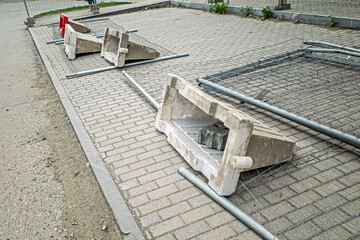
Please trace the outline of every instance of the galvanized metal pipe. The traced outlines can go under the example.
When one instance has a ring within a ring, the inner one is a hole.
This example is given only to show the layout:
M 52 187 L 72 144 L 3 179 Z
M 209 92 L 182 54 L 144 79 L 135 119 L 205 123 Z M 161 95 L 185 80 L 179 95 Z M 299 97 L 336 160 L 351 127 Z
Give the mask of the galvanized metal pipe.
M 161 61 L 178 58 L 182 57 L 189 56 L 188 52 L 183 54 L 173 55 L 160 58 L 153 59 L 144 61 L 136 62 L 128 64 L 125 64 L 125 65 L 121 67 L 115 66 L 105 68 L 101 68 L 92 70 L 75 73 L 67 75 L 66 76 L 67 78 L 71 78 L 76 77 L 88 75 L 101 72 L 117 69 L 121 69 L 123 68 L 135 66 L 149 63 Z
M 317 41 L 305 41 L 302 43 L 312 45 L 316 45 L 316 44 L 328 46 L 332 47 L 346 50 L 360 53 L 360 50 L 359 49 L 351 48 L 340 45 L 324 42 L 318 41 Z
M 135 86 L 146 99 L 150 102 L 153 107 L 157 110 L 159 109 L 159 105 L 145 90 L 124 70 L 122 72 L 125 77 Z
M 306 47 L 305 52 L 311 52 L 328 53 L 338 53 L 342 54 L 349 55 L 357 57 L 360 57 L 360 53 L 353 52 L 351 51 L 347 51 L 336 49 L 319 49 L 311 48 L 307 48 Z
M 188 180 L 219 204 L 237 218 L 262 237 L 267 240 L 280 240 L 277 236 L 272 233 L 262 225 L 260 224 L 224 197 L 222 197 L 217 194 L 205 183 L 193 174 L 183 167 L 180 167 L 178 171 L 182 175 Z
M 323 56 L 316 54 L 309 53 L 305 53 L 304 56 L 304 57 L 327 61 L 329 62 L 333 62 L 339 64 L 343 64 L 355 67 L 360 67 L 360 63 L 352 61 L 344 60 L 345 59 L 332 58 L 327 56 Z
M 198 81 L 202 86 L 202 84 L 219 92 L 227 95 L 244 102 L 258 107 L 293 121 L 319 132 L 336 139 L 346 143 L 357 148 L 360 148 L 360 139 L 354 136 L 340 131 L 312 121 L 296 115 L 275 107 L 268 104 L 246 96 L 235 91 L 228 89 L 217 84 L 209 81 L 199 77 Z
M 54 43 L 56 44 L 54 45 L 59 45 L 64 43 L 64 39 L 57 39 L 59 40 L 55 40 L 46 42 L 47 44 Z M 98 38 L 104 37 L 104 34 L 92 34 L 92 36 L 96 36 L 94 37 Z M 136 29 L 132 30 L 127 30 L 123 32 L 125 33 L 131 33 L 139 31 Z
M 109 18 L 99 18 L 97 19 L 93 19 L 87 20 L 77 21 L 81 23 L 91 22 L 98 21 L 109 20 Z M 59 22 L 53 22 L 53 23 L 41 25 L 42 26 L 46 26 L 50 27 L 55 26 L 59 24 Z M 72 19 L 75 20 L 77 19 Z
M 26 0 L 24 0 L 24 4 L 28 18 L 30 18 L 29 10 L 28 9 L 27 5 Z

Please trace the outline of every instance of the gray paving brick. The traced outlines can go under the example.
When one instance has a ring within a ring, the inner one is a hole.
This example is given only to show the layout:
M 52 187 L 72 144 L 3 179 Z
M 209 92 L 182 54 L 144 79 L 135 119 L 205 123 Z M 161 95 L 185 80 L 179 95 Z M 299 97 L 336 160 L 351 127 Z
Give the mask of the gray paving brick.
M 161 221 L 160 217 L 159 216 L 156 212 L 149 214 L 144 216 L 140 218 L 141 223 L 143 227 L 148 227 L 146 226 L 152 225 Z
M 187 225 L 191 223 L 207 217 L 211 215 L 215 214 L 215 212 L 209 203 L 208 205 L 202 206 L 181 215 L 180 216 Z
M 311 190 L 309 190 L 289 199 L 289 202 L 293 205 L 297 207 L 301 207 L 311 203 L 315 202 L 321 198 L 321 195 Z
M 264 239 L 262 238 L 253 231 L 251 230 L 247 230 L 249 231 L 246 231 L 242 233 L 241 234 L 241 235 L 228 239 L 230 240 L 260 240 Z
M 310 177 L 303 180 L 297 182 L 291 185 L 290 188 L 294 191 L 298 193 L 302 193 L 308 190 L 314 189 L 316 187 L 321 185 L 321 183 L 319 181 L 312 177 Z
M 143 215 L 145 215 L 152 212 L 156 211 L 169 206 L 171 203 L 167 197 L 163 197 L 165 198 L 158 199 L 150 202 L 139 207 L 139 209 Z
M 266 219 L 271 220 L 275 219 L 281 216 L 294 210 L 295 208 L 290 205 L 290 204 L 286 202 L 282 202 L 277 204 L 271 206 L 271 207 L 259 211 Z
M 156 171 L 160 169 L 164 169 L 165 173 L 167 171 L 163 168 L 166 168 L 172 165 L 170 161 L 168 159 L 167 161 L 163 161 L 152 165 L 146 167 L 146 169 L 149 173 L 150 172 Z
M 161 187 L 177 182 L 183 179 L 183 178 L 179 173 L 175 173 L 173 174 L 168 176 L 162 177 L 160 178 L 155 181 L 158 186 Z
M 204 194 L 202 194 L 196 197 L 193 197 L 190 199 L 188 201 L 193 208 L 197 208 L 198 207 L 212 202 L 213 200 L 211 198 Z
M 131 168 L 133 170 L 140 169 L 138 168 L 143 168 L 150 165 L 154 164 L 156 162 L 152 159 L 154 158 L 150 158 L 148 159 L 144 159 L 140 161 L 130 164 L 129 163 L 129 168 Z
M 212 239 L 217 240 L 226 239 L 232 236 L 236 235 L 236 232 L 229 226 L 225 225 L 210 231 L 199 236 L 197 239 L 202 240 L 210 240 Z
M 174 235 L 179 239 L 184 239 L 182 240 L 191 239 L 200 234 L 206 232 L 210 230 L 209 226 L 207 225 L 205 221 L 201 220 L 201 221 L 196 222 L 186 226 L 186 227 L 183 228 L 176 231 L 175 231 Z
M 192 188 L 190 188 L 168 196 L 170 200 L 173 204 L 189 199 L 198 196 L 200 194 L 199 190 L 198 190 L 194 187 Z
M 293 196 L 297 194 L 289 188 L 288 187 L 284 187 L 286 188 L 283 188 L 265 195 L 264 197 L 269 203 L 274 204 L 280 202 Z
M 217 213 L 217 214 L 210 217 L 208 217 L 204 220 L 209 224 L 210 227 L 215 228 L 224 224 L 226 224 L 235 220 L 236 218 L 228 212 L 226 211 L 222 211 L 224 212 Z
M 149 182 L 145 184 L 141 184 L 140 186 L 133 188 L 128 191 L 131 196 L 134 197 L 141 194 L 146 193 L 158 188 L 156 184 L 153 182 Z
M 147 173 L 145 169 L 141 168 L 142 169 L 138 169 L 121 175 L 120 177 L 122 181 L 126 181 L 131 179 L 136 178 L 143 175 Z
M 141 194 L 143 195 L 140 195 L 136 197 L 129 199 L 129 204 L 130 202 L 131 206 L 136 207 L 140 205 L 142 205 L 149 202 L 150 201 L 147 195 L 145 194 Z
M 354 218 L 346 223 L 342 224 L 343 229 L 344 228 L 348 231 L 353 235 L 358 234 L 358 226 L 360 226 L 360 219 L 359 217 L 355 217 L 357 218 Z
M 139 161 L 136 156 L 129 158 L 124 159 L 119 155 L 113 155 L 115 156 L 107 157 L 108 161 L 113 163 L 114 168 L 117 168 L 131 164 L 135 162 Z
M 164 234 L 168 232 L 184 226 L 184 224 L 182 220 L 178 217 L 174 217 L 174 218 L 164 221 L 154 226 L 150 227 L 150 230 L 152 234 L 156 237 L 157 237 Z
M 188 211 L 192 209 L 190 205 L 185 201 L 186 202 L 181 202 L 177 204 L 171 205 L 171 206 L 158 211 L 158 213 L 162 219 L 166 219 L 179 215 Z
M 326 196 L 338 191 L 344 188 L 344 185 L 335 180 L 334 181 L 326 183 L 327 184 L 321 185 L 321 186 L 314 189 L 314 191 L 323 196 Z
M 171 234 L 167 234 L 161 237 L 157 238 L 157 240 L 175 240 L 174 236 Z
M 309 239 L 314 236 L 321 232 L 321 229 L 311 222 L 307 222 L 284 233 L 284 235 L 286 238 L 295 239 Z

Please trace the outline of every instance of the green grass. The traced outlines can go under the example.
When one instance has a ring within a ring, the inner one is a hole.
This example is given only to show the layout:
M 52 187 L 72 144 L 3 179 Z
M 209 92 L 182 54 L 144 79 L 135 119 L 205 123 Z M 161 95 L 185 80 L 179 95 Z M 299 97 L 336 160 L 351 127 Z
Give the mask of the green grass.
M 35 17 L 37 17 L 45 15 L 54 14 L 63 12 L 67 12 L 80 10 L 89 9 L 89 5 L 84 5 L 86 6 L 81 6 L 71 7 L 63 9 L 53 10 L 55 11 L 50 11 L 42 13 L 35 15 Z M 104 7 L 106 7 L 119 5 L 128 4 L 132 4 L 129 2 L 102 2 L 97 5 L 101 8 Z

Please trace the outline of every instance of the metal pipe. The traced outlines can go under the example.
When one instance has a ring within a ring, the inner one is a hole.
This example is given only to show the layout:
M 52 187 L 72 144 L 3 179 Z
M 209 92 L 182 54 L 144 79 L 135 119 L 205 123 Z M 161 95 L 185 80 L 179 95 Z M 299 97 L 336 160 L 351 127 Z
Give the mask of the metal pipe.
M 284 53 L 279 54 L 274 56 L 259 60 L 259 61 L 243 65 L 239 67 L 232 68 L 224 71 L 207 76 L 201 77 L 204 79 L 213 78 L 217 76 L 223 75 L 224 73 L 231 72 L 236 70 L 237 71 L 262 64 L 276 60 L 284 58 L 291 58 L 296 54 L 301 53 L 305 50 L 303 48 L 299 48 L 301 49 L 298 49 Z
M 183 167 L 180 167 L 178 171 L 182 175 L 189 181 L 210 197 L 220 205 L 245 224 L 263 238 L 267 240 L 279 240 L 279 238 L 275 235 L 244 212 L 227 199 L 218 195 L 205 183 L 193 174 Z
M 342 54 L 349 55 L 357 57 L 360 57 L 360 53 L 356 53 L 351 51 L 347 51 L 335 49 L 319 49 L 311 48 L 307 48 L 306 47 L 305 52 L 312 52 L 329 53 L 338 53 Z
M 353 48 L 351 48 L 340 45 L 324 42 L 318 41 L 304 41 L 303 43 L 305 44 L 314 45 L 318 44 L 332 47 L 346 50 L 360 53 L 360 50 Z
M 116 69 L 120 69 L 144 64 L 155 62 L 166 60 L 183 57 L 188 56 L 190 55 L 188 53 L 184 53 L 184 54 L 173 55 L 165 57 L 159 58 L 143 61 L 126 64 L 125 65 L 121 67 L 115 66 L 105 68 L 101 68 L 92 70 L 75 73 L 67 75 L 65 76 L 68 78 L 78 77 L 81 76 L 90 75 L 90 74 L 102 72 Z
M 59 40 L 55 40 L 46 42 L 47 44 L 54 43 L 56 44 L 54 45 L 59 45 L 64 43 L 64 39 L 57 39 Z M 92 36 L 96 36 L 94 37 L 98 38 L 104 37 L 104 34 L 92 34 Z M 131 33 L 139 31 L 135 29 L 133 30 L 127 30 L 123 33 Z
M 206 80 L 202 78 L 198 78 L 198 82 L 225 94 L 249 104 L 256 106 L 283 117 L 293 121 L 310 128 L 331 137 L 351 145 L 357 148 L 360 148 L 360 139 L 354 136 L 340 131 L 312 121 L 296 115 L 275 107 L 263 102 L 254 99 L 241 94 L 235 91 L 226 88 L 212 82 Z
M 100 21 L 105 20 L 109 20 L 109 18 L 99 18 L 97 19 L 93 19 L 87 20 L 77 21 L 81 23 L 89 22 Z M 55 26 L 59 24 L 59 22 L 53 22 L 53 23 L 41 25 L 39 26 L 49 26 L 47 27 Z M 75 20 L 74 18 L 73 20 Z
M 29 10 L 28 9 L 27 5 L 26 0 L 24 0 L 24 3 L 27 14 L 28 18 L 30 18 Z
M 329 62 L 333 62 L 338 64 L 342 64 L 349 65 L 355 67 L 360 67 L 360 63 L 352 61 L 345 60 L 343 59 L 333 58 L 325 56 L 318 55 L 318 54 L 307 53 L 303 56 L 306 58 L 311 58 L 315 59 L 324 60 Z
M 135 86 L 146 99 L 150 102 L 153 107 L 157 110 L 159 109 L 159 105 L 145 90 L 124 70 L 122 72 L 125 77 Z

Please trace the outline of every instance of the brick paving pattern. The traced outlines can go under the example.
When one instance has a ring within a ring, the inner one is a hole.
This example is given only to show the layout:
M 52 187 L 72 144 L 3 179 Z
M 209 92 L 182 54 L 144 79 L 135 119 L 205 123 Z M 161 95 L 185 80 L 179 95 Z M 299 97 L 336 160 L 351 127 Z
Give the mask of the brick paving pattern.
M 179 167 L 190 167 L 167 142 L 165 136 L 154 128 L 156 112 L 129 84 L 118 69 L 76 78 L 67 79 L 65 75 L 79 69 L 111 66 L 101 58 L 100 54 L 80 56 L 71 62 L 66 59 L 61 46 L 46 45 L 46 41 L 54 39 L 53 29 L 46 27 L 39 27 L 34 30 L 84 125 L 127 202 L 148 239 L 261 239 L 257 235 L 202 193 L 177 173 Z M 243 106 L 227 98 L 219 97 L 240 108 L 299 144 L 298 159 L 261 175 L 257 170 L 242 174 L 238 190 L 228 199 L 283 239 L 336 239 L 356 236 L 359 230 L 359 152 L 346 146 L 342 149 L 328 147 L 323 136 L 298 125 L 251 107 Z M 138 36 L 157 46 L 161 46 L 165 53 L 191 53 L 188 57 L 132 67 L 125 70 L 157 100 L 161 100 L 162 87 L 167 73 L 175 73 L 193 83 L 198 77 L 239 65 L 273 53 L 251 50 L 275 44 L 273 51 L 278 52 L 301 45 L 301 39 L 325 41 L 352 47 L 360 45 L 360 31 L 334 29 L 283 22 L 261 21 L 229 15 L 217 15 L 201 11 L 173 8 L 164 8 L 110 17 L 112 21 L 125 29 L 139 29 Z

